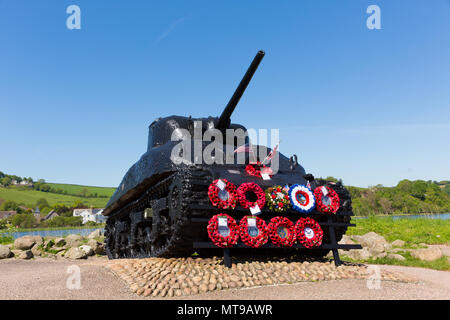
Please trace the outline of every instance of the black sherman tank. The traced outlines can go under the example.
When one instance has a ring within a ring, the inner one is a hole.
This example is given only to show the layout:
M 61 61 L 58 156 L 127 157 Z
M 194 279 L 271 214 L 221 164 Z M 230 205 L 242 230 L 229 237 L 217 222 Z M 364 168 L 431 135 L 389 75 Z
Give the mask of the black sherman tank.
M 237 187 L 244 182 L 255 182 L 264 189 L 274 185 L 311 184 L 312 188 L 326 184 L 337 192 L 340 198 L 340 207 L 336 215 L 336 221 L 348 223 L 350 218 L 348 214 L 338 214 L 342 212 L 351 212 L 351 199 L 349 193 L 340 182 L 336 183 L 316 179 L 310 174 L 306 174 L 305 170 L 297 161 L 296 154 L 289 158 L 277 152 L 279 159 L 278 171 L 269 181 L 249 175 L 245 172 L 245 164 L 238 164 L 236 153 L 232 164 L 212 164 L 198 163 L 192 154 L 191 161 L 172 161 L 172 151 L 182 139 L 194 145 L 196 138 L 193 133 L 196 126 L 201 126 L 203 132 L 209 129 L 217 129 L 224 133 L 226 129 L 241 129 L 246 131 L 244 126 L 231 123 L 230 117 L 263 57 L 265 52 L 259 51 L 244 76 L 220 117 L 196 118 L 180 116 L 171 116 L 157 119 L 149 126 L 148 145 L 147 151 L 128 171 L 102 213 L 107 219 L 105 230 L 105 247 L 109 259 L 125 258 L 184 256 L 193 254 L 196 250 L 192 243 L 209 241 L 206 228 L 208 219 L 214 214 L 224 211 L 239 220 L 250 212 L 238 206 L 233 210 L 220 210 L 212 206 L 207 193 L 208 187 L 214 179 L 225 178 Z M 294 221 L 301 215 L 297 212 L 288 210 L 282 213 L 269 212 L 267 208 L 263 208 L 261 217 L 267 220 L 276 215 L 286 216 Z M 316 211 L 309 214 L 319 221 L 326 221 L 326 214 L 320 214 Z M 347 227 L 336 228 L 337 242 L 341 239 Z M 327 255 L 328 249 L 308 251 L 317 255 Z M 248 141 L 234 141 L 231 147 L 235 149 Z M 272 150 L 264 146 L 253 146 L 257 150 L 265 149 L 265 153 Z M 329 234 L 324 228 L 324 242 L 328 241 Z M 245 154 L 247 163 L 250 155 Z M 205 142 L 200 142 L 204 148 Z

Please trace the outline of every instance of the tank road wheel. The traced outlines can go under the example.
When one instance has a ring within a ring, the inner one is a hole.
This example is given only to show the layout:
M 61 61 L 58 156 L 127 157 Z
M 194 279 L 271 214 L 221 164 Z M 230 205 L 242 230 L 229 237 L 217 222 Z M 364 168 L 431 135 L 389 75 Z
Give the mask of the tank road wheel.
M 163 233 L 161 223 L 156 222 L 151 213 L 149 216 L 145 215 L 146 210 L 158 209 L 153 204 L 163 204 L 160 209 L 167 209 L 165 203 L 169 186 L 172 180 L 172 176 L 169 176 L 153 185 L 137 200 L 130 203 L 121 209 L 109 215 L 105 228 L 105 251 L 110 259 L 149 257 L 158 255 L 155 249 L 154 241 L 159 239 Z M 159 220 L 165 226 L 164 219 L 159 219 Z M 157 228 L 153 228 L 156 223 Z
M 122 258 L 126 257 L 126 254 L 122 248 L 126 248 L 126 241 L 127 243 L 126 234 L 126 223 L 122 221 L 111 218 L 108 219 L 105 229 L 105 249 L 107 256 L 111 259 L 115 259 Z
M 151 224 L 145 223 L 142 227 L 142 242 L 143 244 L 141 250 L 143 258 L 144 257 L 150 257 L 151 255 Z
M 158 257 L 164 256 L 165 252 L 167 251 L 167 247 L 169 243 L 170 237 L 170 225 L 168 224 L 168 220 L 166 216 L 158 210 L 154 210 L 154 213 L 152 221 L 152 225 L 151 248 L 151 255 Z
M 190 169 L 190 170 L 181 170 L 174 174 L 168 176 L 159 182 L 153 185 L 138 199 L 116 212 L 108 218 L 105 233 L 105 246 L 109 259 L 123 258 L 185 256 L 193 252 L 192 244 L 194 240 L 203 241 L 207 240 L 206 229 L 190 222 L 189 217 L 192 213 L 189 204 L 202 202 L 208 196 L 202 186 L 196 184 L 196 180 L 211 180 L 210 174 L 201 170 Z
M 107 255 L 109 259 L 115 259 L 119 258 L 118 255 L 114 254 L 115 243 L 114 238 L 115 240 L 115 231 L 116 233 L 115 226 L 115 222 L 112 218 L 108 218 L 106 222 L 105 231 L 105 250 Z
M 162 257 L 179 256 L 184 256 L 192 253 L 192 240 L 190 236 L 192 227 L 187 225 L 187 203 L 189 200 L 190 191 L 188 181 L 183 174 L 179 173 L 175 175 L 169 188 L 167 198 L 158 199 L 156 206 L 153 210 L 152 235 L 152 256 Z
M 129 238 L 129 230 L 127 221 L 125 221 L 117 220 L 115 226 L 116 230 L 115 237 L 115 245 L 114 252 L 121 258 L 128 258 L 129 256 L 128 250 Z
M 142 257 L 143 258 L 151 256 L 151 252 L 150 237 L 151 227 L 149 226 L 144 222 L 140 224 L 139 225 L 137 229 L 137 235 L 136 237 L 138 241 L 138 254 L 137 252 L 138 257 Z
M 150 256 L 151 252 L 146 246 L 145 227 L 146 222 L 144 218 L 144 211 L 139 211 L 137 212 L 132 212 L 129 216 L 131 220 L 129 238 L 129 244 L 128 253 L 130 257 L 137 257 L 135 258 Z
M 183 177 L 183 175 L 177 175 L 171 184 L 168 199 L 169 216 L 174 234 L 174 239 L 180 244 L 174 250 L 174 255 L 181 256 L 189 256 L 195 252 L 201 256 L 207 257 L 214 256 L 219 256 L 223 253 L 221 248 L 203 249 L 195 249 L 191 246 L 194 241 L 210 241 L 206 230 L 207 222 L 203 225 L 198 223 L 190 223 L 187 217 L 193 214 L 187 206 L 191 203 L 199 204 L 206 200 L 209 203 L 207 188 L 195 186 L 195 183 L 189 183 L 190 179 L 195 180 L 210 181 L 214 180 L 212 174 L 209 172 L 201 170 L 195 171 L 190 171 L 189 177 Z

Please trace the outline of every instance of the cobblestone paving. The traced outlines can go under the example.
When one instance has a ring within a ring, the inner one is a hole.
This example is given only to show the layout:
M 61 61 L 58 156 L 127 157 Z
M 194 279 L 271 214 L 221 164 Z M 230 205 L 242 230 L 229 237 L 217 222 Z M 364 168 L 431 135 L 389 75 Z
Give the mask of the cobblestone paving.
M 226 268 L 221 258 L 168 258 L 124 259 L 107 261 L 104 265 L 125 282 L 131 291 L 139 296 L 150 297 L 168 297 L 193 295 L 206 292 L 236 288 L 243 288 L 310 281 L 320 281 L 346 279 L 361 279 L 376 278 L 378 273 L 368 269 L 366 265 L 347 264 L 336 267 L 332 261 L 298 261 L 286 259 L 259 259 L 236 261 L 231 268 Z M 378 271 L 382 281 L 416 282 L 416 279 L 398 272 Z

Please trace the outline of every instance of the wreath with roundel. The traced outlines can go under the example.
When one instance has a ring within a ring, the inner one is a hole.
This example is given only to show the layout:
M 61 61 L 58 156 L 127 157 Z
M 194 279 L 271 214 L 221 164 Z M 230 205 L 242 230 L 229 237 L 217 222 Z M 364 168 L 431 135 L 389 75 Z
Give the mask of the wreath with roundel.
M 215 179 L 209 186 L 208 191 L 208 195 L 212 205 L 221 209 L 233 209 L 236 207 L 238 198 L 237 197 L 236 189 L 235 185 L 225 179 Z
M 239 237 L 239 228 L 234 218 L 233 218 L 224 213 L 215 215 L 209 220 L 207 228 L 208 235 L 212 242 L 217 246 L 223 248 L 231 247 L 235 245 Z M 226 225 L 220 225 L 219 219 L 226 221 Z
M 296 222 L 295 227 L 296 236 L 297 242 L 306 248 L 310 248 L 322 245 L 323 235 L 323 231 L 318 222 L 308 216 L 307 218 L 301 218 Z
M 289 196 L 292 207 L 297 211 L 301 213 L 308 213 L 312 211 L 316 206 L 316 202 L 313 194 L 311 190 L 307 186 L 295 184 L 289 189 Z
M 290 247 L 294 244 L 296 239 L 295 226 L 292 221 L 285 217 L 278 216 L 272 218 L 268 226 L 269 232 L 269 236 L 273 244 L 280 247 Z
M 278 212 L 282 212 L 285 211 L 290 208 L 290 204 L 288 192 L 287 193 L 286 189 L 280 186 L 272 186 L 274 187 L 270 187 L 265 190 L 266 202 L 267 207 L 272 211 Z
M 254 216 L 249 216 L 242 218 L 239 225 L 241 241 L 245 244 L 250 247 L 257 248 L 267 243 L 268 239 L 268 234 L 267 225 L 264 220 L 258 217 Z M 253 224 L 250 224 L 251 219 L 255 219 L 254 220 Z
M 239 186 L 237 190 L 237 195 L 241 206 L 246 209 L 255 207 L 256 203 L 261 210 L 264 207 L 266 199 L 265 194 L 261 187 L 257 183 L 247 182 L 249 183 L 244 183 Z
M 333 214 L 337 212 L 339 208 L 340 204 L 340 200 L 338 194 L 334 190 L 327 186 L 318 186 L 314 191 L 314 195 L 316 199 L 316 206 L 317 210 L 324 213 Z
M 245 168 L 246 173 L 252 176 L 254 176 L 260 178 L 263 176 L 260 174 L 265 172 L 269 174 L 269 176 L 272 172 L 269 168 L 262 164 L 261 163 L 260 161 L 256 161 L 258 162 L 248 164 Z

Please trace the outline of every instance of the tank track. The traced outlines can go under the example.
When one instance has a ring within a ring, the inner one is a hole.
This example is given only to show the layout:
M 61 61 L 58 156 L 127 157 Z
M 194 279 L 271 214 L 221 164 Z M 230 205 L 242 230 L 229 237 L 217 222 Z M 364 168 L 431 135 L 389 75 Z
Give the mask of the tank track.
M 163 257 L 191 255 L 194 251 L 193 241 L 209 241 L 206 229 L 206 222 L 192 222 L 190 218 L 204 218 L 196 220 L 204 221 L 211 217 L 212 213 L 210 209 L 202 209 L 192 210 L 191 204 L 210 207 L 206 188 L 213 179 L 213 174 L 207 171 L 199 169 L 183 170 L 170 174 L 152 186 L 138 199 L 118 211 L 111 214 L 107 221 L 105 229 L 105 248 L 109 259 L 124 258 Z M 338 213 L 342 211 L 350 212 L 352 210 L 350 194 L 340 182 L 334 183 L 324 180 L 315 180 L 311 182 L 313 188 L 318 186 L 327 185 L 334 189 L 339 196 L 341 203 Z M 308 255 L 319 257 L 327 255 L 330 250 L 326 249 L 320 250 L 308 250 Z M 220 254 L 220 249 L 195 250 L 202 255 L 209 255 Z M 348 227 L 338 227 L 335 229 L 337 241 L 341 240 Z M 350 216 L 337 214 L 333 217 L 338 222 L 350 222 Z M 328 215 L 320 214 L 314 214 L 313 218 L 319 221 L 326 221 Z M 324 228 L 324 243 L 330 242 L 328 228 Z M 249 213 L 235 212 L 234 217 L 238 219 Z M 297 214 L 281 214 L 295 220 L 299 218 Z M 273 250 L 261 249 L 262 252 L 273 255 Z M 302 249 L 285 249 L 283 251 L 291 253 Z
M 105 248 L 109 259 L 124 258 L 163 257 L 176 256 L 185 256 L 193 253 L 192 242 L 199 239 L 199 226 L 190 224 L 189 220 L 191 203 L 199 203 L 205 196 L 204 191 L 193 183 L 194 179 L 206 180 L 212 179 L 208 173 L 202 170 L 181 170 L 176 173 L 171 174 L 150 187 L 141 197 L 108 217 L 105 229 Z

